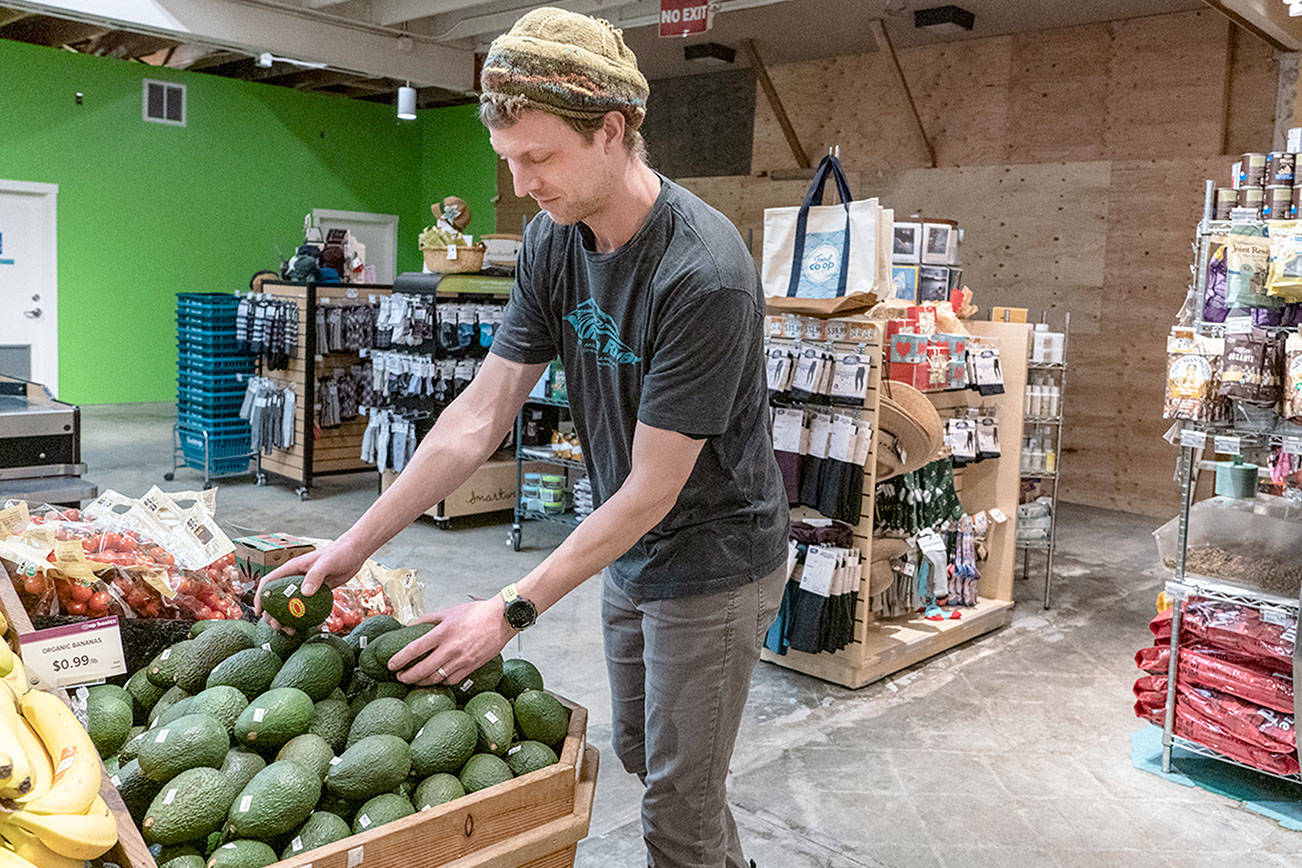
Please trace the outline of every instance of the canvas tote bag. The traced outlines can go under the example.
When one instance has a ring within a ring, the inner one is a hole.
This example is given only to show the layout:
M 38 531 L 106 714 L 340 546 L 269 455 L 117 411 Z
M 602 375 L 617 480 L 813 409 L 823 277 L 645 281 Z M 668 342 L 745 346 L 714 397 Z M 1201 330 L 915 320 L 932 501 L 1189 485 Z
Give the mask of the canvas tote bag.
M 839 160 L 831 154 L 821 160 L 801 206 L 766 209 L 762 255 L 762 277 L 769 309 L 825 316 L 870 308 L 878 299 L 879 281 L 884 270 L 879 262 L 883 237 L 889 238 L 890 228 L 884 225 L 884 214 L 877 199 L 854 201 Z M 835 181 L 840 205 L 821 205 L 828 178 Z

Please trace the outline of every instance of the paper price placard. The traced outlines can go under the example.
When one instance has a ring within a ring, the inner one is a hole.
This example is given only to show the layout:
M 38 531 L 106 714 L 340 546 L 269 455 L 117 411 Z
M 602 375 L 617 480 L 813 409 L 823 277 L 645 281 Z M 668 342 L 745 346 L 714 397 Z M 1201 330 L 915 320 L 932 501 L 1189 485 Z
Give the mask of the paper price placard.
M 1240 454 L 1241 448 L 1240 438 L 1236 436 L 1222 435 L 1214 436 L 1214 446 L 1217 453 L 1232 455 L 1236 455 Z
M 1180 444 L 1182 447 L 1199 448 L 1203 448 L 1206 444 L 1206 436 L 1203 432 L 1195 430 L 1182 430 L 1180 434 Z
M 116 615 L 80 623 L 30 632 L 19 636 L 22 658 L 33 676 L 43 684 L 66 688 L 101 682 L 112 676 L 125 673 L 126 669 L 118 620 Z

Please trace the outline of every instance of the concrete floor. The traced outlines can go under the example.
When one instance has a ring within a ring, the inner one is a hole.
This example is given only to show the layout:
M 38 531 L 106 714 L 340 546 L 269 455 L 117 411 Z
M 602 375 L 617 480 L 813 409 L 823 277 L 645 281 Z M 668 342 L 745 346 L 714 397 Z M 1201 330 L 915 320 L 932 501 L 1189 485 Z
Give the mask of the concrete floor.
M 857 692 L 843 689 L 762 662 L 757 668 L 731 771 L 730 794 L 747 852 L 763 868 L 818 866 L 924 866 L 1298 865 L 1302 837 L 1221 798 L 1134 770 L 1129 762 L 1129 737 L 1140 725 L 1131 712 L 1134 652 L 1151 639 L 1146 627 L 1160 583 L 1150 531 L 1158 522 L 1125 514 L 1063 505 L 1055 609 L 1042 611 L 1038 578 L 1017 582 L 1018 606 L 1008 627 Z M 610 756 L 608 694 L 599 633 L 599 584 L 590 581 L 552 609 L 509 653 L 523 653 L 538 663 L 550 687 L 590 708 L 589 739 L 604 751 L 589 839 L 580 844 L 578 864 L 590 868 L 642 865 L 637 783 Z M 403 531 L 378 554 L 382 562 L 419 569 L 430 607 L 490 594 L 536 565 L 561 536 L 552 526 L 527 526 L 524 552 L 509 550 L 506 525 L 468 526 L 443 532 L 424 519 Z M 138 495 L 157 483 L 169 490 L 198 485 L 195 471 L 182 471 L 174 484 L 163 484 L 173 410 L 168 404 L 83 408 L 84 452 L 98 486 Z M 218 521 L 229 533 L 272 530 L 329 537 L 343 531 L 374 499 L 373 476 L 323 478 L 310 501 L 301 503 L 284 483 L 258 488 L 245 478 L 220 485 Z

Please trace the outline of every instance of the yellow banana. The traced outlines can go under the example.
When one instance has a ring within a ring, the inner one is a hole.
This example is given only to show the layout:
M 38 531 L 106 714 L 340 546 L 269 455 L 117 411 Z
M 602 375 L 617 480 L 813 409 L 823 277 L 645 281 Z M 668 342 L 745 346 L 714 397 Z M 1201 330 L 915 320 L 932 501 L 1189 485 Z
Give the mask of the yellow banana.
M 6 847 L 0 847 L 0 868 L 45 868 L 45 866 L 38 866 L 29 861 Z
M 52 785 L 54 772 L 51 759 L 29 723 L 24 719 L 20 719 L 20 725 L 17 731 L 17 737 L 30 768 L 31 788 L 29 792 L 19 798 L 19 802 L 29 802 L 48 793 Z
M 88 810 L 99 789 L 101 781 L 101 761 L 86 731 L 69 708 L 52 694 L 36 689 L 23 695 L 20 710 L 43 744 L 53 764 L 53 777 L 49 791 L 38 797 L 21 800 L 25 811 L 46 814 L 79 814 Z
M 0 678 L 11 690 L 14 695 L 21 698 L 32 688 L 24 665 L 20 658 L 16 658 L 11 670 Z
M 0 613 L 0 642 L 4 641 L 3 635 L 9 631 L 9 624 L 2 611 Z
M 16 663 L 21 662 L 6 643 L 0 638 L 0 675 L 6 675 L 12 671 Z M 0 618 L 4 618 L 1 614 Z
M 32 784 L 31 765 L 17 733 L 24 728 L 24 724 L 19 715 L 13 694 L 7 689 L 0 688 L 0 752 L 8 754 L 12 765 L 11 775 L 5 784 L 0 789 L 0 795 L 11 798 L 23 796 L 31 791 Z
M 58 854 L 73 859 L 92 859 L 104 855 L 117 841 L 117 829 L 115 820 L 101 798 L 88 814 L 37 814 L 22 810 L 13 812 L 4 818 L 5 823 L 16 826 L 38 837 L 41 843 Z
M 43 844 L 37 836 L 15 825 L 0 823 L 0 833 L 9 844 L 15 853 L 40 868 L 83 868 L 84 860 L 67 857 L 53 851 Z

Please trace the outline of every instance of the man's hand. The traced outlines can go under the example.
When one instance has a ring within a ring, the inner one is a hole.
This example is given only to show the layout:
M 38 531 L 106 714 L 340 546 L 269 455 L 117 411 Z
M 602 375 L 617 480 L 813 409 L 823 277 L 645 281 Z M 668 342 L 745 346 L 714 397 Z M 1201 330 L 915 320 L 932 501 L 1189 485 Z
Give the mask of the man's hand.
M 291 628 L 283 627 L 271 617 L 262 613 L 260 602 L 262 588 L 268 582 L 285 576 L 304 575 L 301 587 L 303 595 L 311 595 L 324 584 L 332 588 L 342 585 L 354 577 L 364 564 L 369 553 L 362 551 L 345 539 L 341 538 L 307 554 L 292 559 L 265 576 L 259 584 L 255 596 L 255 613 L 261 615 L 275 628 L 290 635 L 295 631 Z
M 493 658 L 518 631 L 511 628 L 504 618 L 505 605 L 500 594 L 486 600 L 470 602 L 437 611 L 423 617 L 418 621 L 436 623 L 434 629 L 410 643 L 391 658 L 389 668 L 399 672 L 398 680 L 412 686 L 429 686 L 440 683 L 456 685 L 481 666 Z M 427 652 L 427 656 L 404 670 L 405 666 Z

